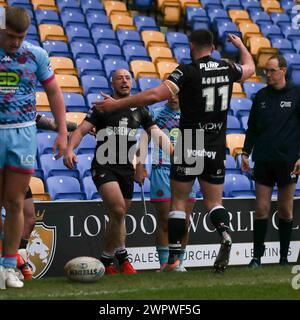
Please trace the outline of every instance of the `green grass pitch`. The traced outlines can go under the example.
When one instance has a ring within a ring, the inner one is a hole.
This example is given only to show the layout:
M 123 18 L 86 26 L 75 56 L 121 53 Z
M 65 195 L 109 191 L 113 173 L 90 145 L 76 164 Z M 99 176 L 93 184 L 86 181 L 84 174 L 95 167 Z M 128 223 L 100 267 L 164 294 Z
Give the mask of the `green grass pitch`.
M 231 267 L 223 274 L 217 274 L 213 273 L 211 268 L 195 269 L 191 268 L 185 273 L 158 273 L 154 271 L 141 271 L 136 275 L 130 275 L 104 276 L 98 282 L 89 284 L 77 283 L 72 282 L 63 277 L 57 278 L 47 278 L 25 282 L 24 288 L 20 289 L 8 289 L 0 291 L 0 300 L 14 299 L 21 300 L 19 299 L 34 300 L 38 299 L 45 300 L 82 300 L 86 299 L 91 300 L 133 300 L 137 299 L 156 300 L 166 299 L 175 300 L 193 299 L 198 300 L 225 299 L 246 300 L 279 299 L 300 300 L 300 290 L 293 289 L 292 284 L 292 279 L 295 275 L 291 273 L 292 266 L 282 267 L 276 265 L 272 265 L 253 270 L 245 266 Z

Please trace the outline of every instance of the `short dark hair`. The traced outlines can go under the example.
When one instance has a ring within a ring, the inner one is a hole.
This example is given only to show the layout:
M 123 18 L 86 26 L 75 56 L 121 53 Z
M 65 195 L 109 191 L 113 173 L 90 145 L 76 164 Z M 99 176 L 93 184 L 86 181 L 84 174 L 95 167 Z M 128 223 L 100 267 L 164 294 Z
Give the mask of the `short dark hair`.
M 280 68 L 285 67 L 286 69 L 287 65 L 287 62 L 285 58 L 283 57 L 285 56 L 279 55 L 272 55 L 269 59 L 269 60 L 276 59 L 277 59 L 278 63 L 278 65 Z
M 190 38 L 190 42 L 200 49 L 212 47 L 214 41 L 212 32 L 206 29 L 199 29 L 197 30 L 193 30 L 191 33 Z
M 6 26 L 13 30 L 14 31 L 20 33 L 26 32 L 30 25 L 31 21 L 30 17 L 26 9 L 21 7 L 13 7 L 9 6 L 5 8 L 5 10 Z

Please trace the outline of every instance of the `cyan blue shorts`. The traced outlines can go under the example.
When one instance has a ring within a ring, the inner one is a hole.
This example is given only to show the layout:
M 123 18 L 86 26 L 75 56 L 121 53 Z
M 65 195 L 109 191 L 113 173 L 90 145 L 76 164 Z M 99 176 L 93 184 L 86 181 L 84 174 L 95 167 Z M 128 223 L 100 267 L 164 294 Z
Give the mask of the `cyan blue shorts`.
M 37 146 L 36 131 L 36 125 L 30 125 L 30 126 L 19 128 L 0 128 L 0 170 L 7 168 L 13 171 L 24 173 L 33 173 L 34 171 L 36 155 Z
M 150 178 L 150 200 L 153 202 L 160 202 L 169 201 L 171 200 L 170 179 L 170 166 L 152 166 Z M 189 196 L 189 201 L 194 202 L 196 201 L 196 191 L 194 187 L 193 188 Z

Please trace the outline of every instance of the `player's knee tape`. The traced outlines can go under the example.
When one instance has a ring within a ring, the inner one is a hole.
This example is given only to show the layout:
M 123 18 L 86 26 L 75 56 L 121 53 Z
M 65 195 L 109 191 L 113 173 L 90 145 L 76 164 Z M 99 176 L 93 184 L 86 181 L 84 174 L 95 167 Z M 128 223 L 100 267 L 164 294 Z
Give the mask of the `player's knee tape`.
M 185 229 L 186 223 L 186 213 L 183 211 L 173 211 L 169 213 L 168 228 L 169 245 L 170 244 L 176 244 L 181 243 L 181 241 L 185 233 L 186 227 Z

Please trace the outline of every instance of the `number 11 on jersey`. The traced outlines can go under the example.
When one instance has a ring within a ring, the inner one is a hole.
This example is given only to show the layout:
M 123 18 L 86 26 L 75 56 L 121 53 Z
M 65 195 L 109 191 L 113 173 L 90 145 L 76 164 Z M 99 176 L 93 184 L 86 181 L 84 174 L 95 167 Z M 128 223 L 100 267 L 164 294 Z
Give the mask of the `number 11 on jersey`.
M 215 92 L 216 88 L 214 87 L 208 87 L 202 90 L 202 96 L 205 97 L 206 97 L 206 101 L 205 112 L 213 112 L 215 108 Z M 221 107 L 221 111 L 223 111 L 227 109 L 228 105 L 228 99 L 229 87 L 230 86 L 226 85 L 219 88 L 218 89 L 218 95 L 222 97 Z

